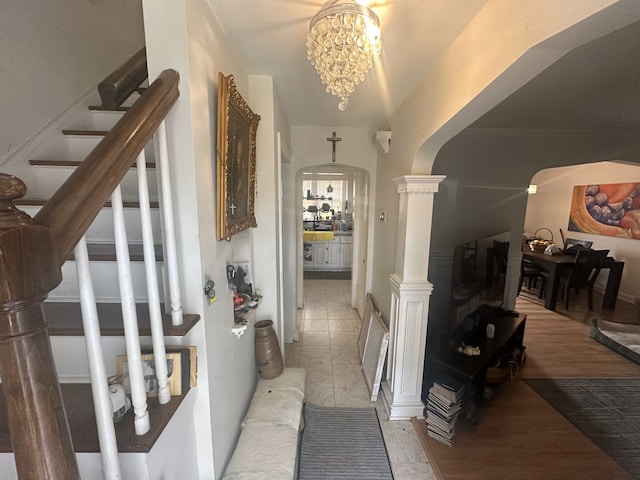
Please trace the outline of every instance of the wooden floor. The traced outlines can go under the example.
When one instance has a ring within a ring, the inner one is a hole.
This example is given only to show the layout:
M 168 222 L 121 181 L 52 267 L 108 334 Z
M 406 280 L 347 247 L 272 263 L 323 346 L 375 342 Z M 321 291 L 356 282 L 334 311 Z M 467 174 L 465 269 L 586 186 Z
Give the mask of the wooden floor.
M 613 352 L 588 336 L 590 315 L 586 310 L 586 299 L 582 293 L 583 298 L 577 297 L 568 312 L 561 309 L 557 312 L 547 311 L 537 299 L 526 301 L 523 294 L 517 301 L 516 310 L 527 315 L 525 342 L 527 355 L 526 362 L 515 381 L 501 384 L 481 412 L 476 426 L 458 423 L 454 446 L 448 447 L 426 436 L 425 420 L 412 419 L 428 457 L 438 478 L 443 480 L 482 479 L 536 480 L 547 479 L 632 479 L 629 475 L 525 383 L 521 378 L 600 377 L 640 377 L 640 366 Z M 628 323 L 638 322 L 637 307 L 619 302 L 614 313 L 606 312 L 600 316 Z

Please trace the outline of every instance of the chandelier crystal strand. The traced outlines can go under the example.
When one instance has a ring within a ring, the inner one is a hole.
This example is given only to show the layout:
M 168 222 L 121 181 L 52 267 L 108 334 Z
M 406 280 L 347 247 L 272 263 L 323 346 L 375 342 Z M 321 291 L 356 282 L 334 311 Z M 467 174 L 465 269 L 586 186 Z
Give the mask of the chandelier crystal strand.
M 306 43 L 308 60 L 315 68 L 326 88 L 326 91 L 340 98 L 338 108 L 342 111 L 346 109 L 350 95 L 358 84 L 364 80 L 367 72 L 371 69 L 373 62 L 381 53 L 380 27 L 377 15 L 370 9 L 357 3 L 353 0 L 333 0 L 326 3 L 311 21 Z

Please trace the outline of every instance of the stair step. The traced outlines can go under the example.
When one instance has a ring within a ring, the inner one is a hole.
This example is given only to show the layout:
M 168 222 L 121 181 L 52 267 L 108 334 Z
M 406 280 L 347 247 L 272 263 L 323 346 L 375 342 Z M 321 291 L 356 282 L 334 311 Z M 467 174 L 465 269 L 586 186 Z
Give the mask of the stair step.
M 53 336 L 84 336 L 80 304 L 75 302 L 43 302 L 43 308 L 44 316 L 48 324 L 49 334 Z M 123 336 L 124 332 L 121 305 L 117 303 L 98 303 L 97 307 L 101 336 Z M 200 316 L 196 314 L 183 314 L 183 324 L 178 326 L 172 326 L 170 315 L 164 314 L 163 319 L 163 325 L 165 337 L 170 336 L 182 337 L 188 333 L 199 320 Z M 151 332 L 148 303 L 136 303 L 136 309 L 140 336 L 150 336 Z
M 93 129 L 100 130 L 111 130 L 124 115 L 128 109 L 127 107 L 116 110 L 107 110 L 100 107 L 96 108 L 90 108 L 90 112 L 92 120 Z
M 89 265 L 96 298 L 98 302 L 120 302 L 119 276 L 116 262 L 108 261 L 91 261 Z M 75 261 L 66 261 L 62 266 L 62 282 L 53 290 L 49 294 L 48 300 L 55 302 L 79 302 L 79 297 L 77 269 Z M 133 289 L 133 294 L 136 301 L 143 302 L 148 300 L 146 282 L 145 263 L 140 261 L 134 261 L 129 264 Z M 160 301 L 164 302 L 163 278 L 161 264 L 157 264 L 157 280 L 160 287 Z
M 86 239 L 89 244 L 105 244 L 114 243 L 114 230 L 113 213 L 111 210 L 111 202 L 107 202 L 104 209 L 100 211 L 94 221 L 85 234 Z M 139 208 L 139 202 L 133 201 L 123 202 L 124 210 L 124 218 L 128 241 L 135 244 L 140 244 L 143 240 L 141 218 Z M 39 200 L 29 199 L 21 199 L 14 202 L 17 207 L 33 218 L 47 201 L 44 199 Z M 151 225 L 154 239 L 159 242 L 162 238 L 161 231 L 161 222 L 158 202 L 151 202 L 150 207 Z
M 90 261 L 101 261 L 114 262 L 117 260 L 116 253 L 116 249 L 114 244 L 87 244 L 87 249 Z M 135 244 L 129 244 L 129 250 L 130 260 L 138 262 L 144 261 L 143 245 Z M 163 261 L 163 253 L 161 245 L 154 245 L 156 262 L 160 262 Z M 73 253 L 68 258 L 68 260 L 73 261 L 75 260 Z
M 125 112 L 127 111 L 131 108 L 127 106 L 122 106 L 118 107 L 115 109 L 108 109 L 103 107 L 99 105 L 93 105 L 88 107 L 90 111 L 101 112 Z
M 41 166 L 42 167 L 70 167 L 77 168 L 82 163 L 81 161 L 65 160 L 42 160 L 33 159 L 29 160 L 29 164 L 35 167 Z M 147 169 L 155 169 L 156 167 L 155 163 L 151 162 L 146 162 Z M 132 170 L 137 168 L 135 163 L 131 166 Z
M 28 164 L 35 169 L 36 184 L 28 186 L 29 196 L 39 198 L 50 198 L 82 162 L 78 160 L 31 159 Z M 124 177 L 120 185 L 124 201 L 138 201 L 138 188 L 137 169 L 134 163 Z M 158 199 L 157 174 L 153 155 L 146 154 L 146 159 L 149 195 L 152 200 Z M 69 145 L 70 151 L 76 151 L 70 158 L 83 159 L 94 149 L 98 142 L 85 138 L 75 138 L 79 142 L 84 141 L 90 144 L 82 147 L 80 152 Z M 153 151 L 153 147 L 147 146 L 145 152 Z
M 104 137 L 109 131 L 101 130 L 71 129 L 63 129 L 62 132 L 64 136 L 93 137 Z
M 14 204 L 17 206 L 25 206 L 42 207 L 47 203 L 48 199 L 39 199 L 23 198 L 14 200 Z M 123 201 L 123 207 L 127 208 L 140 209 L 140 203 L 136 201 Z M 155 209 L 159 208 L 159 203 L 151 201 L 150 204 L 150 208 Z M 107 201 L 104 205 L 104 208 L 111 208 L 112 206 L 111 201 Z
M 68 146 L 69 158 L 74 159 L 84 159 L 89 155 L 104 138 L 108 132 L 107 130 L 69 129 L 62 130 L 62 132 Z M 146 144 L 144 151 L 147 161 L 153 161 L 155 157 L 155 153 L 152 140 Z
M 94 453 L 100 451 L 91 390 L 90 384 L 61 384 L 61 389 L 73 444 L 77 453 Z M 188 392 L 180 396 L 173 396 L 167 404 L 160 405 L 157 398 L 151 397 L 147 398 L 151 429 L 148 433 L 139 436 L 135 434 L 133 420 L 133 408 L 115 426 L 118 449 L 119 453 L 148 453 L 157 440 L 185 397 Z M 4 392 L 0 389 L 0 453 L 9 453 L 13 451 L 9 436 Z

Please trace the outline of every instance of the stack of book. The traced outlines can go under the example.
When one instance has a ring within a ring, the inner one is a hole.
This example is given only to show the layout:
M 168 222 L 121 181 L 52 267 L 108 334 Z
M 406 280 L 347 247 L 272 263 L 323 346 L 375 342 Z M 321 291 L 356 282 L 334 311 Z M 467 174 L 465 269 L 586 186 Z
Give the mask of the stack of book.
M 456 421 L 462 409 L 462 405 L 464 389 L 464 385 L 451 381 L 444 382 L 434 382 L 429 391 L 426 408 L 427 413 L 426 420 L 429 436 L 447 445 L 452 446 Z

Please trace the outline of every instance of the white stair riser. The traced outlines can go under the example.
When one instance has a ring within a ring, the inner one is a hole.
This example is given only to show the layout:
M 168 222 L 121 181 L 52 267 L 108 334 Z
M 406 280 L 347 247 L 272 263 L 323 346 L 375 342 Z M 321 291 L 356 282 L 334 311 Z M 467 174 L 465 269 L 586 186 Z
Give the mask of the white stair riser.
M 69 158 L 75 160 L 84 160 L 93 150 L 104 137 L 105 136 L 69 135 L 65 135 L 69 149 Z M 155 156 L 152 139 L 145 147 L 146 162 L 155 162 Z
M 93 129 L 98 130 L 107 131 L 112 129 L 115 124 L 121 119 L 125 112 L 117 111 L 92 111 Z
M 85 338 L 81 336 L 61 336 L 55 335 L 50 337 L 51 346 L 60 383 L 90 383 L 90 377 Z M 116 361 L 116 356 L 126 354 L 125 336 L 101 336 L 101 342 L 107 377 L 117 374 Z M 141 336 L 140 341 L 141 348 L 152 351 L 152 340 L 150 336 Z M 165 337 L 167 345 L 179 344 L 179 337 Z
M 113 243 L 114 239 L 113 213 L 111 208 L 105 208 L 98 213 L 98 215 L 92 224 L 89 228 L 85 235 L 88 243 Z M 135 208 L 124 208 L 124 214 L 127 236 L 130 242 L 135 243 L 142 243 L 142 228 L 140 218 L 140 211 Z M 151 214 L 152 230 L 155 243 L 161 243 L 160 212 L 156 209 L 152 209 Z M 32 217 L 39 211 L 40 207 L 36 206 L 19 206 L 20 209 Z
M 117 266 L 115 262 L 93 261 L 90 266 L 96 301 L 113 302 L 120 302 L 120 296 Z M 67 261 L 62 268 L 63 279 L 60 285 L 49 293 L 48 301 L 79 301 L 78 284 L 76 266 L 74 261 Z M 135 301 L 147 301 L 146 277 L 143 262 L 131 262 L 131 272 Z M 162 302 L 164 298 L 163 292 L 162 269 L 161 263 L 156 263 L 157 269 L 160 300 Z
M 74 171 L 75 167 L 45 166 L 35 166 L 37 182 L 36 192 L 28 191 L 28 196 L 32 198 L 50 198 L 60 187 Z M 137 201 L 138 198 L 137 169 L 130 169 L 126 174 L 121 184 L 122 195 L 124 201 Z M 154 200 L 158 199 L 156 173 L 155 169 L 147 169 L 147 175 L 150 199 Z
M 90 379 L 89 368 L 85 338 L 81 336 L 50 336 L 51 346 L 60 383 L 89 383 Z M 125 340 L 123 336 L 101 336 L 101 342 L 105 363 L 105 367 L 107 376 L 111 376 L 116 374 L 116 356 L 121 355 L 126 353 Z M 146 343 L 150 344 L 150 340 Z

